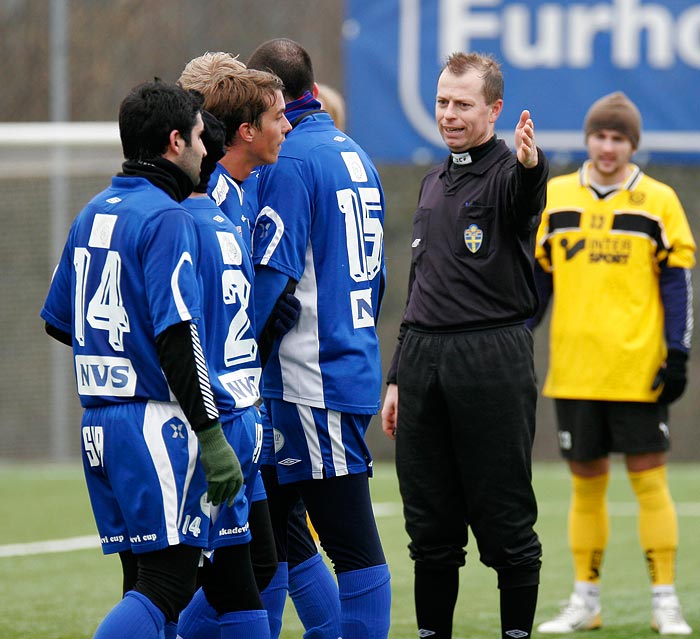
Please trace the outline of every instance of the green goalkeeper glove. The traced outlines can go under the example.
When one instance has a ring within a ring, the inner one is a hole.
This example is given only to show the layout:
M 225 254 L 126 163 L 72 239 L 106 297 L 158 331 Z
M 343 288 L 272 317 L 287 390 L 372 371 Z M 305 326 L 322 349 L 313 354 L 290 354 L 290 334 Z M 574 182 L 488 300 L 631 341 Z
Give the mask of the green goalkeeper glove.
M 243 484 L 243 477 L 241 467 L 237 456 L 225 437 L 220 422 L 213 427 L 196 433 L 199 442 L 200 452 L 200 458 L 208 485 L 208 497 L 213 506 L 227 502 L 230 507 Z

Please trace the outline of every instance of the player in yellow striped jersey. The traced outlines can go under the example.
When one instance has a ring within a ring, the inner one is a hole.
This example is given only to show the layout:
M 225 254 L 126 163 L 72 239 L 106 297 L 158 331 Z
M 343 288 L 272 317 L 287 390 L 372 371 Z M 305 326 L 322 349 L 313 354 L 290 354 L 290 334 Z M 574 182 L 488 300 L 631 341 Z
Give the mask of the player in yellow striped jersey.
M 695 265 L 696 246 L 681 204 L 672 188 L 644 174 L 631 160 L 639 144 L 642 123 L 637 107 L 620 91 L 596 100 L 587 113 L 584 126 L 588 159 L 577 172 L 551 179 L 536 246 L 537 274 L 540 308 L 530 324 L 535 327 L 553 296 L 550 332 L 550 361 L 543 394 L 555 399 L 561 453 L 571 466 L 573 491 L 568 526 L 575 571 L 574 593 L 557 617 L 538 626 L 540 633 L 564 633 L 601 626 L 600 583 L 602 561 L 609 533 L 606 493 L 612 452 L 623 452 L 630 481 L 639 503 L 639 537 L 652 581 L 652 627 L 662 635 L 687 635 L 692 631 L 683 617 L 674 586 L 675 555 L 678 542 L 677 519 L 666 476 L 666 452 L 669 446 L 668 405 L 682 396 L 686 383 L 686 367 L 693 321 L 690 269 Z

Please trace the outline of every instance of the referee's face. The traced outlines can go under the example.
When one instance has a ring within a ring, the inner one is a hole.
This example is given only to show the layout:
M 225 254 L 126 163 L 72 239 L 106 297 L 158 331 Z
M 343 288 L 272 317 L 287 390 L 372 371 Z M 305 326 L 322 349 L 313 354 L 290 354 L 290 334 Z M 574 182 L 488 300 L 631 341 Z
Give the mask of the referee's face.
M 497 119 L 502 107 L 502 99 L 490 105 L 485 102 L 483 91 L 483 80 L 473 68 L 458 76 L 445 69 L 438 80 L 435 113 L 438 129 L 448 148 L 453 152 L 462 152 L 486 142 L 493 136 Z

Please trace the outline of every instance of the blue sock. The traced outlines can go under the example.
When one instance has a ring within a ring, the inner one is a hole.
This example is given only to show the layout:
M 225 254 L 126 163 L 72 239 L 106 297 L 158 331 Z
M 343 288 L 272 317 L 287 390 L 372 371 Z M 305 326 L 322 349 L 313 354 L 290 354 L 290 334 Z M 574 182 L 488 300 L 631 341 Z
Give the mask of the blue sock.
M 181 612 L 178 623 L 177 630 L 178 636 L 184 639 L 207 639 L 211 637 L 218 637 L 219 633 L 219 619 L 216 611 L 208 602 L 202 588 L 199 588 L 186 608 Z
M 282 618 L 287 596 L 288 586 L 288 566 L 287 562 L 280 562 L 273 578 L 267 587 L 261 594 L 262 600 L 268 615 L 270 634 L 271 639 L 278 639 L 282 625 Z
M 249 610 L 226 613 L 220 616 L 220 635 L 221 639 L 238 639 L 241 637 L 261 639 L 268 639 L 270 636 L 270 628 L 266 610 Z
M 164 627 L 164 639 L 177 639 L 177 624 L 173 622 L 167 622 Z
M 338 587 L 334 577 L 324 562 L 322 557 L 319 553 L 289 570 L 289 593 L 294 603 L 298 615 L 306 631 L 304 635 L 305 639 L 336 639 L 342 635 L 341 624 L 340 602 L 338 592 Z
M 128 591 L 123 598 L 106 616 L 97 629 L 93 639 L 157 639 L 161 637 L 165 621 L 165 616 L 162 611 L 145 596 L 135 591 Z
M 390 625 L 391 591 L 389 570 L 387 564 L 383 564 L 363 569 L 337 574 L 341 609 L 342 629 L 343 639 L 387 639 Z

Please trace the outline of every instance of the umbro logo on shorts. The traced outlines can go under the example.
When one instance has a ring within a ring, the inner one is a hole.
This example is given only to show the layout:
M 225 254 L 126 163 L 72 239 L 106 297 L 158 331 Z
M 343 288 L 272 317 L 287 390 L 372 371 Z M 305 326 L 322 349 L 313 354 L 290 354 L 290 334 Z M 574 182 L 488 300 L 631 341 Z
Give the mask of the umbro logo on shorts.
M 301 462 L 301 459 L 297 459 L 287 458 L 277 462 L 278 464 L 286 466 L 291 466 L 293 465 Z
M 521 639 L 530 635 L 526 632 L 518 629 L 513 629 L 515 630 L 510 630 L 505 632 L 505 634 L 516 639 Z
M 423 638 L 430 637 L 435 635 L 435 632 L 431 630 L 421 629 L 419 629 L 418 634 L 418 635 L 421 639 Z

